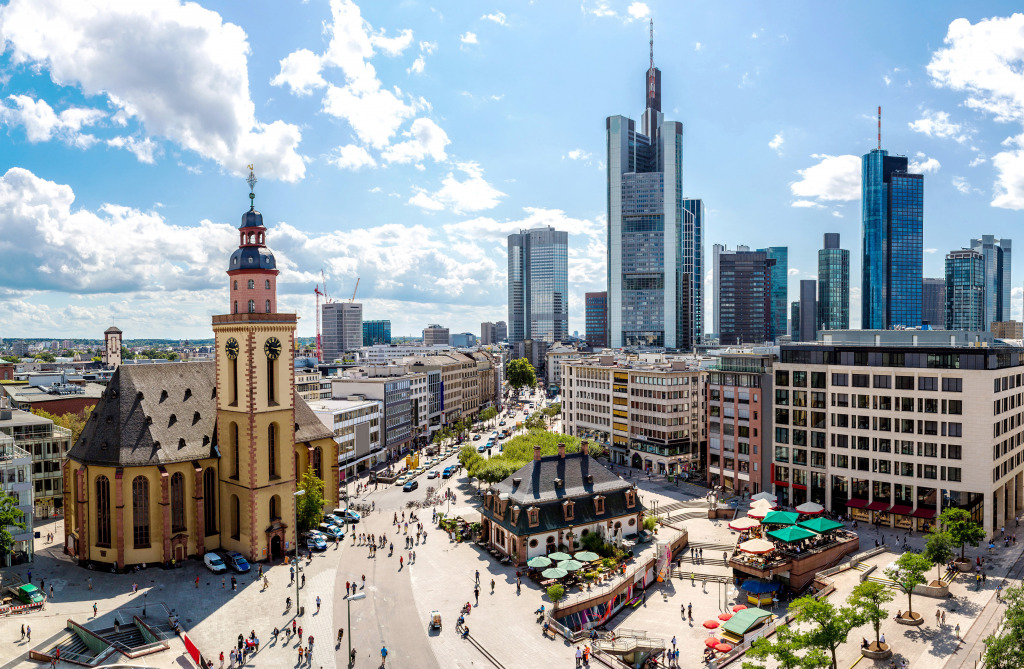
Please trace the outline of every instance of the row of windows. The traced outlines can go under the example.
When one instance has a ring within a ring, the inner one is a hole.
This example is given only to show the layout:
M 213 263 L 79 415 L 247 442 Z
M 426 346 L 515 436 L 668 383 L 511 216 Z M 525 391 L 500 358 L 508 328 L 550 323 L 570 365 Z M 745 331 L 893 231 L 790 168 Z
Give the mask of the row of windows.
M 251 290 L 255 288 L 255 282 L 253 279 L 249 279 L 247 283 L 247 288 Z M 265 289 L 271 289 L 271 283 L 268 278 L 265 282 Z M 233 285 L 233 290 L 239 290 L 238 280 L 234 280 Z
M 856 457 L 837 454 L 833 454 L 831 460 L 832 467 L 857 471 L 871 472 L 880 474 L 922 478 L 958 482 L 962 481 L 962 468 L 942 466 L 917 463 L 915 468 L 914 463 L 871 459 L 863 457 Z
M 247 313 L 256 313 L 256 304 L 255 300 L 249 300 L 248 302 Z M 271 313 L 271 301 L 266 299 L 265 304 L 265 313 Z M 237 301 L 235 301 L 233 307 L 233 313 L 239 313 L 239 306 Z

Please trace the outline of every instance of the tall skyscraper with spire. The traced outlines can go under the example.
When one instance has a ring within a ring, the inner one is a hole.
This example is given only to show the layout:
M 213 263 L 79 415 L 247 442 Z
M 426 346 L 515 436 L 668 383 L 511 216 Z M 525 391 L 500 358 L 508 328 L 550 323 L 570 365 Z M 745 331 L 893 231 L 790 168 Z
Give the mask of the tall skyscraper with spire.
M 653 25 L 651 21 L 650 62 L 645 79 L 645 108 L 638 131 L 633 119 L 617 114 L 606 119 L 607 150 L 608 208 L 607 248 L 609 345 L 614 348 L 639 345 L 662 346 L 675 349 L 691 349 L 702 335 L 702 249 L 703 201 L 682 198 L 683 123 L 664 120 L 661 108 L 661 72 L 653 63 Z

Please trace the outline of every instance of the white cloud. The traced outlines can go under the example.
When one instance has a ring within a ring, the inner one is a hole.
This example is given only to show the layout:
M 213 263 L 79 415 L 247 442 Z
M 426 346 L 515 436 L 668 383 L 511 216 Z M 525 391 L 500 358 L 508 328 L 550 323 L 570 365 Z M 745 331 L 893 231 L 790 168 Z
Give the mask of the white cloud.
M 37 100 L 25 95 L 12 95 L 7 98 L 13 102 L 13 108 L 0 104 L 0 120 L 10 126 L 24 126 L 27 140 L 33 143 L 48 141 L 56 137 L 70 144 L 85 148 L 96 142 L 95 138 L 90 135 L 84 135 L 80 132 L 83 127 L 95 125 L 105 117 L 107 113 L 96 109 L 76 107 L 70 107 L 57 114 L 45 100 Z
M 775 134 L 771 141 L 768 144 L 769 147 L 777 153 L 781 155 L 781 148 L 785 141 L 783 136 L 781 132 Z
M 703 47 L 702 43 L 698 41 L 698 42 L 695 43 L 695 51 L 700 51 L 704 48 Z
M 790 276 L 797 276 L 800 274 L 800 270 L 799 270 L 795 268 L 789 268 L 787 271 L 787 275 Z
M 425 118 L 418 118 L 413 122 L 409 131 L 403 134 L 410 138 L 406 141 L 393 144 L 383 151 L 382 156 L 388 163 L 403 163 L 419 162 L 428 157 L 437 162 L 444 161 L 447 157 L 445 147 L 451 143 L 446 133 L 432 120 Z
M 791 203 L 791 207 L 800 208 L 825 208 L 825 206 L 817 202 L 812 201 L 808 200 L 796 200 Z
M 937 252 L 937 248 L 925 248 L 927 249 L 923 249 L 924 253 L 933 254 Z
M 220 15 L 193 3 L 183 4 L 170 0 L 158 3 L 112 3 L 101 0 L 83 0 L 70 4 L 54 0 L 14 0 L 0 9 L 0 43 L 10 45 L 11 63 L 45 70 L 56 85 L 78 87 L 87 96 L 105 96 L 112 107 L 142 125 L 142 135 L 163 137 L 212 160 L 233 173 L 242 173 L 247 163 L 256 163 L 261 177 L 297 181 L 304 177 L 305 164 L 297 149 L 302 135 L 297 126 L 279 121 L 264 123 L 257 120 L 249 89 L 247 57 L 250 51 L 245 32 L 236 25 L 224 23 Z
M 647 18 L 650 14 L 650 7 L 644 2 L 636 1 L 629 4 L 621 14 L 611 6 L 610 0 L 582 0 L 581 5 L 581 11 L 585 14 L 589 14 L 599 18 L 621 18 L 624 23 L 630 23 L 634 21 Z
M 460 41 L 464 44 L 479 44 L 478 39 L 476 34 L 468 31 L 460 36 Z
M 1017 210 L 1024 210 L 1024 148 L 1019 148 L 1015 150 L 1000 152 L 992 157 L 992 162 L 997 171 L 997 177 L 994 186 L 994 197 L 991 203 L 993 206 Z M 1024 146 L 1024 134 L 1015 139 L 1019 146 Z
M 563 156 L 563 160 L 567 158 L 571 160 L 582 161 L 588 161 L 592 158 L 592 154 L 581 149 L 573 149 L 568 152 Z
M 984 163 L 987 162 L 987 158 L 983 155 L 979 154 L 969 163 L 969 167 L 975 167 Z
M 631 18 L 631 19 L 636 20 L 647 18 L 650 14 L 650 10 L 647 4 L 643 2 L 633 2 L 627 7 L 627 12 Z
M 915 159 L 909 161 L 908 168 L 911 173 L 919 173 L 921 174 L 937 172 L 941 166 L 940 162 L 934 158 L 928 158 L 923 152 L 918 152 Z
M 414 61 L 411 66 L 407 69 L 407 73 L 411 74 L 412 73 L 420 74 L 424 71 L 425 67 L 425 58 L 421 53 Z
M 833 217 L 840 218 L 844 218 L 844 215 L 840 212 L 834 209 L 831 213 Z
M 350 86 L 339 87 L 332 84 L 328 86 L 323 102 L 323 110 L 331 115 L 346 120 L 352 128 L 359 140 L 376 148 L 381 148 L 387 145 L 405 120 L 415 115 L 417 107 L 404 101 L 399 89 L 390 90 L 379 88 L 368 91 L 359 91 Z
M 370 41 L 373 46 L 377 47 L 384 53 L 389 56 L 396 56 L 400 55 L 412 44 L 413 38 L 413 34 L 412 30 L 406 29 L 401 31 L 397 36 L 388 38 L 383 29 L 370 36 Z
M 490 185 L 483 177 L 483 171 L 477 163 L 466 162 L 455 165 L 467 178 L 460 181 L 452 171 L 443 179 L 441 189 L 432 193 L 418 187 L 408 203 L 430 211 L 450 210 L 455 213 L 475 212 L 490 209 L 498 205 L 501 199 L 505 194 Z
M 134 154 L 139 161 L 147 164 L 151 164 L 155 163 L 155 157 L 159 150 L 158 145 L 149 138 L 138 139 L 131 136 L 119 136 L 106 140 L 107 145 L 116 148 L 123 148 Z
M 955 176 L 952 180 L 952 183 L 955 189 L 962 194 L 969 194 L 971 189 L 970 185 L 964 177 Z
M 887 75 L 883 75 L 883 80 L 885 84 L 887 87 L 891 85 L 892 79 Z
M 422 53 L 429 54 L 433 53 L 437 48 L 437 43 L 428 41 L 420 41 L 419 46 Z
M 961 124 L 950 121 L 948 113 L 943 111 L 934 111 L 926 109 L 923 112 L 923 118 L 908 123 L 909 129 L 934 137 L 952 139 L 959 143 L 965 142 L 968 137 Z
M 365 167 L 376 167 L 376 162 L 372 156 L 364 147 L 353 144 L 343 146 L 339 146 L 331 157 L 328 158 L 327 162 L 341 169 L 357 170 Z
M 861 198 L 861 159 L 853 155 L 834 156 L 822 154 L 815 154 L 810 157 L 819 160 L 818 164 L 798 171 L 801 180 L 790 184 L 791 193 L 801 198 L 813 198 L 826 201 L 851 201 Z
M 321 76 L 322 57 L 307 49 L 300 49 L 288 55 L 279 61 L 280 71 L 270 82 L 274 86 L 288 86 L 293 94 L 301 96 L 308 95 L 315 89 L 326 86 L 326 80 Z
M 491 21 L 500 25 L 506 25 L 507 21 L 507 18 L 505 14 L 499 11 L 492 13 L 484 14 L 480 19 Z

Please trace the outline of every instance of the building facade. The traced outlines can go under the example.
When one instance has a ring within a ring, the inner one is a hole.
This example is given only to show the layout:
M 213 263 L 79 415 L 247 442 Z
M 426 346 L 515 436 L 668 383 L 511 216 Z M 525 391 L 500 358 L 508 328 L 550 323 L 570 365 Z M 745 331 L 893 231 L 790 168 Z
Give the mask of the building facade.
M 816 299 L 817 289 L 816 280 L 800 280 L 800 297 L 799 330 L 800 341 L 815 341 L 817 334 L 817 308 Z
M 608 346 L 608 295 L 606 291 L 600 292 L 589 292 L 585 294 L 586 341 L 589 346 L 596 348 L 604 348 Z
M 495 344 L 499 341 L 496 336 L 496 327 L 494 322 L 482 322 L 481 326 L 480 345 L 491 345 Z
M 439 345 L 450 346 L 450 334 L 448 328 L 437 324 L 429 324 L 423 331 L 423 342 L 424 346 L 435 346 Z
M 765 251 L 750 251 L 744 246 L 738 247 L 736 251 L 730 251 L 716 244 L 715 251 L 715 262 L 716 322 L 720 343 L 724 345 L 759 344 L 772 340 L 772 282 L 775 262 Z
M 948 253 L 945 260 L 945 326 L 947 330 L 964 330 L 969 331 L 988 330 L 984 322 L 985 317 L 986 285 L 984 257 L 980 252 L 966 249 Z
M 362 322 L 362 346 L 383 345 L 391 345 L 391 320 L 369 320 Z
M 942 329 L 945 324 L 945 278 L 922 278 L 922 325 L 927 324 L 936 329 Z
M 971 249 L 979 252 L 983 255 L 985 300 L 984 305 L 984 324 L 982 329 L 988 329 L 994 321 L 1008 321 L 1012 318 L 1011 311 L 1011 265 L 1012 242 L 1008 239 L 997 239 L 992 235 L 984 235 L 980 238 L 971 240 Z
M 530 338 L 550 343 L 565 340 L 568 336 L 568 233 L 550 227 L 519 231 L 508 236 L 508 302 L 511 344 Z
M 850 315 L 849 311 L 850 297 L 850 251 L 840 248 L 840 233 L 825 233 L 823 247 L 818 252 L 818 261 L 817 328 L 823 330 L 845 330 L 850 328 Z
M 322 387 L 322 378 L 318 370 L 307 368 L 296 368 L 295 373 L 295 387 L 298 394 L 304 401 L 311 402 L 320 399 L 330 399 L 330 394 L 329 390 L 325 392 Z
M 64 459 L 72 447 L 70 430 L 56 425 L 49 419 L 24 411 L 0 408 L 0 434 L 12 438 L 15 447 L 31 455 L 31 516 L 42 519 L 51 517 L 62 510 L 64 497 L 62 467 Z
M 788 332 L 787 311 L 789 302 L 788 297 L 788 247 L 769 247 L 761 249 L 757 252 L 764 252 L 768 258 L 775 261 L 770 270 L 771 276 L 770 307 L 770 319 L 771 325 L 770 338 L 773 342 Z
M 1006 321 L 1004 322 L 994 322 L 990 324 L 990 330 L 994 337 L 1001 339 L 1013 339 L 1020 340 L 1024 339 L 1024 323 L 1017 321 Z
M 386 455 L 381 437 L 381 425 L 383 421 L 383 407 L 380 401 L 367 399 L 360 395 L 354 395 L 344 399 L 329 399 L 312 401 L 310 408 L 325 427 L 333 432 L 338 448 L 340 484 L 344 485 L 362 472 L 386 461 Z
M 321 305 L 322 315 L 322 347 L 325 361 L 333 361 L 340 358 L 346 353 L 358 350 L 363 344 L 362 304 L 347 302 L 330 302 Z

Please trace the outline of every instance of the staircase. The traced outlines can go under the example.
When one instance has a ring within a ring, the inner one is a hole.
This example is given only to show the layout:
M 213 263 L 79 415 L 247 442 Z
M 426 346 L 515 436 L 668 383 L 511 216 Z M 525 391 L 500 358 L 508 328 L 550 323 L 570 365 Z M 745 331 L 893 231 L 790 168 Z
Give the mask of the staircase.
M 97 630 L 96 633 L 103 638 L 119 649 L 129 650 L 148 644 L 140 629 L 134 624 L 130 623 L 125 625 L 121 625 L 119 631 L 115 633 L 113 627 Z
M 71 632 L 60 639 L 57 644 L 47 651 L 47 654 L 54 657 L 59 649 L 61 660 L 66 660 L 86 665 L 91 664 L 91 660 L 96 656 L 96 652 L 90 649 L 82 639 L 75 632 Z

